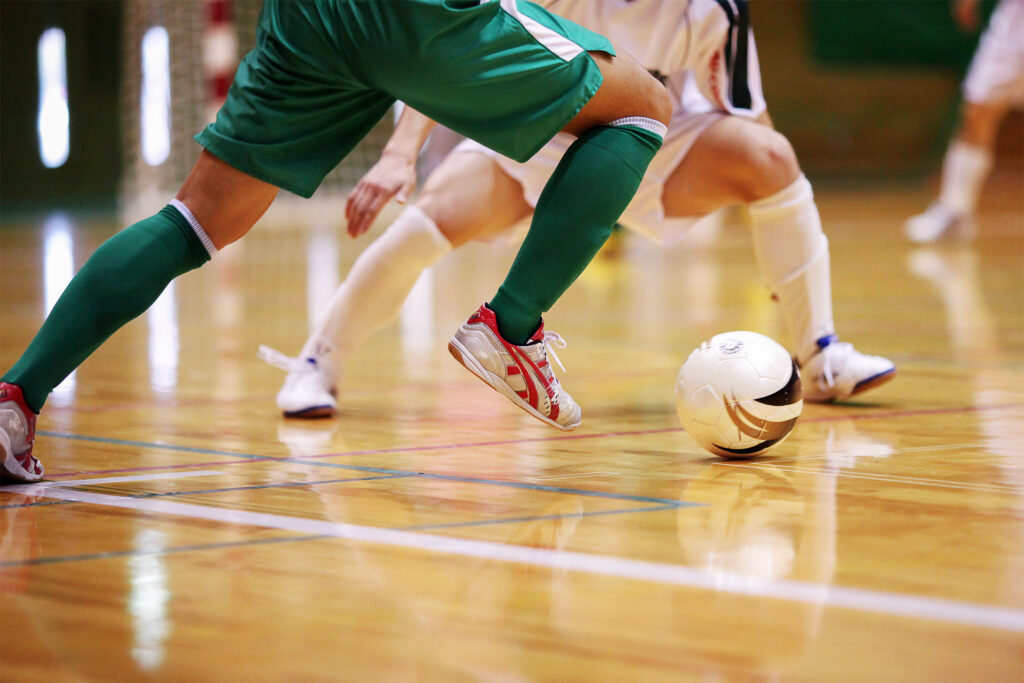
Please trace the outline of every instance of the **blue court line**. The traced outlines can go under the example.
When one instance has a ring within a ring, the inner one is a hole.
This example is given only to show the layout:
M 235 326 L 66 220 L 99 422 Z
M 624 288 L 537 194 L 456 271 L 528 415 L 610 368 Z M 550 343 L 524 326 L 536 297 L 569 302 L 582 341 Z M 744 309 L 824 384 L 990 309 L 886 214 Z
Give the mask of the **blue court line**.
M 219 450 L 124 440 L 105 437 L 84 436 L 57 432 L 38 431 L 37 434 L 51 437 L 154 449 L 160 449 L 199 454 L 218 455 L 254 461 L 282 462 L 386 475 L 421 477 L 445 481 L 478 484 L 581 496 L 597 497 L 680 507 L 698 505 L 677 500 L 537 484 L 422 472 L 327 462 L 239 453 Z
M 131 498 L 152 498 L 221 493 L 251 490 L 257 490 L 277 488 L 304 487 L 325 484 L 346 483 L 412 477 L 417 476 L 413 474 L 396 474 L 365 477 L 312 481 L 265 484 L 197 490 L 165 492 L 154 492 L 130 495 Z
M 318 534 L 284 537 L 180 546 L 155 550 L 131 550 L 99 552 L 88 554 L 66 555 L 0 562 L 0 569 L 6 568 L 147 556 L 160 556 L 181 553 L 286 543 L 332 539 L 337 537 Z M 644 512 L 653 512 L 677 509 L 675 504 L 649 507 L 587 512 L 583 513 L 510 518 L 497 518 L 467 522 L 397 527 L 392 528 L 403 531 L 421 531 L 484 526 L 575 518 L 605 516 Z M 134 498 L 144 498 L 161 496 L 184 495 L 191 493 L 209 493 L 204 492 L 179 492 L 128 496 Z M 307 485 L 329 483 L 333 482 L 322 481 L 303 483 Z M 19 506 L 6 507 L 35 507 L 36 503 Z M 238 489 L 222 489 L 228 491 Z
M 599 511 L 538 516 L 531 516 L 515 518 L 502 518 L 491 520 L 480 520 L 476 521 L 401 527 L 402 531 L 430 531 L 463 527 L 472 527 L 506 523 L 521 523 L 559 519 L 565 519 L 647 512 L 663 511 L 673 509 L 678 509 L 680 505 L 659 505 L 639 508 L 630 508 L 617 510 Z M 700 505 L 692 503 L 686 505 Z

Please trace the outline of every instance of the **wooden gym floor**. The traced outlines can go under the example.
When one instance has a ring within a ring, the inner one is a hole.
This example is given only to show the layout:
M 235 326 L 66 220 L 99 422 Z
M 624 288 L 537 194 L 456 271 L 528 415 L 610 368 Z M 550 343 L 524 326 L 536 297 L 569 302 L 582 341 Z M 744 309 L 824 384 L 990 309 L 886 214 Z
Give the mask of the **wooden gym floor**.
M 497 286 L 514 252 L 505 245 L 473 246 L 446 259 L 420 282 L 399 320 L 351 358 L 337 420 L 291 421 L 280 418 L 272 401 L 283 375 L 255 358 L 260 342 L 295 354 L 306 333 L 311 309 L 321 308 L 359 250 L 328 220 L 291 218 L 287 206 L 208 266 L 177 281 L 152 310 L 117 334 L 53 394 L 40 420 L 36 449 L 50 475 L 42 486 L 0 488 L 0 679 L 8 681 L 206 680 L 487 681 L 1024 680 L 1024 195 L 1020 170 L 993 179 L 984 201 L 980 239 L 973 244 L 914 249 L 903 241 L 899 226 L 930 199 L 925 188 L 817 189 L 832 248 L 836 321 L 843 338 L 899 364 L 895 381 L 846 405 L 807 406 L 793 436 L 774 454 L 750 461 L 722 461 L 699 450 L 678 427 L 672 396 L 675 373 L 691 348 L 720 330 L 751 329 L 786 339 L 758 281 L 744 229 L 728 221 L 716 236 L 664 251 L 629 236 L 606 250 L 547 318 L 568 341 L 561 378 L 585 411 L 583 427 L 567 435 L 535 422 L 481 384 L 446 355 L 446 338 Z M 0 367 L 12 365 L 69 276 L 117 225 L 108 219 L 55 214 L 2 225 Z

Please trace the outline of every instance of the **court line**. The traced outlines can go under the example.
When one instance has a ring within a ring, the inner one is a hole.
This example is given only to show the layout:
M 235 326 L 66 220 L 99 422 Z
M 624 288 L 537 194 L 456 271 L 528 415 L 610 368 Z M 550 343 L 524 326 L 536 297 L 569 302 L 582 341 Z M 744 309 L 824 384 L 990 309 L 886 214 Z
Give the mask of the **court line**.
M 981 491 L 991 493 L 1017 494 L 1018 488 L 1010 484 L 970 483 L 959 481 L 909 477 L 905 476 L 880 474 L 872 474 L 852 471 L 845 469 L 841 473 L 842 478 L 871 480 L 892 483 L 903 483 L 918 486 L 930 486 L 940 488 L 946 488 Z M 792 466 L 766 460 L 761 463 L 725 462 L 716 463 L 716 465 L 735 468 L 762 469 L 769 467 L 775 469 L 799 473 L 816 474 L 822 474 L 820 469 Z
M 66 555 L 32 558 L 24 560 L 0 562 L 0 569 L 16 567 L 59 564 L 78 562 L 131 557 L 147 557 L 208 550 L 215 550 L 282 543 L 306 542 L 328 538 L 322 535 L 298 536 L 291 535 L 266 539 L 249 539 L 241 541 L 177 546 L 155 550 L 143 550 L 135 549 L 119 551 L 110 551 L 76 555 Z M 70 501 L 59 501 L 52 504 L 64 504 Z
M 512 518 L 495 518 L 465 522 L 421 525 L 401 527 L 405 531 L 431 531 L 445 529 L 486 526 L 507 523 L 524 523 L 549 520 L 604 516 L 624 514 L 673 510 L 679 509 L 679 505 L 659 505 L 648 507 L 586 512 Z
M 49 437 L 137 447 L 161 449 L 199 454 L 220 455 L 257 461 L 277 461 L 328 467 L 341 465 L 334 463 L 317 463 L 313 461 L 327 458 L 443 450 L 575 440 L 612 438 L 623 436 L 640 436 L 663 433 L 684 432 L 682 427 L 566 435 L 474 442 L 463 442 L 418 446 L 409 446 L 318 454 L 300 457 L 288 456 L 279 457 L 156 443 L 39 430 L 36 434 Z M 819 423 L 836 422 L 846 420 L 860 420 L 929 415 L 951 414 L 1022 408 L 1024 403 L 912 409 L 871 413 L 862 413 L 820 416 L 811 418 L 802 418 L 802 422 Z M 148 468 L 127 468 L 119 470 L 109 470 L 96 473 L 107 473 L 142 470 Z M 229 463 L 195 463 L 190 466 L 216 466 Z
M 199 471 L 186 472 L 160 473 L 133 475 L 114 477 L 82 479 L 67 480 L 60 482 L 46 482 L 54 486 L 86 486 L 116 483 L 124 483 L 170 479 L 187 478 L 216 475 L 223 474 L 223 472 L 212 470 L 197 470 Z M 8 487 L 0 487 L 0 491 L 6 490 Z
M 573 517 L 592 517 L 667 510 L 698 506 L 703 504 L 673 502 L 675 503 L 637 508 L 583 512 L 573 514 L 528 516 L 512 518 L 498 517 L 474 521 L 402 527 L 407 530 L 421 530 L 531 522 Z M 404 474 L 327 480 L 280 482 L 233 487 L 222 487 L 213 489 L 140 493 L 127 496 L 136 499 L 147 499 L 178 496 L 215 494 L 249 490 L 259 490 L 275 488 L 294 488 L 318 485 L 400 478 L 418 476 L 413 473 Z M 223 474 L 218 471 L 200 471 L 187 473 L 168 473 L 73 480 L 51 483 L 52 486 L 71 487 L 129 482 L 173 479 Z M 75 501 L 61 501 L 36 502 L 13 505 L 0 505 L 0 509 L 19 508 L 69 504 Z M 0 487 L 0 491 L 21 492 L 20 485 L 9 487 Z M 94 559 L 104 559 L 109 555 L 101 552 Z M 79 559 L 90 559 L 92 556 L 70 556 Z M 1 563 L 0 567 L 13 565 Z
M 303 459 L 291 458 L 279 458 L 238 453 L 238 457 L 246 461 L 283 462 L 395 476 L 410 476 L 447 481 L 513 488 L 555 493 L 641 502 L 682 507 L 695 505 L 678 500 L 602 491 L 548 485 L 532 483 L 472 477 L 336 463 L 307 462 Z M 58 435 L 58 437 L 136 446 L 156 449 L 168 448 L 172 450 L 233 455 L 226 451 L 215 451 L 178 446 L 166 446 L 154 443 L 128 442 L 102 437 L 79 437 L 75 435 Z M 115 470 L 107 470 L 93 473 L 115 473 L 121 471 L 146 471 L 154 469 L 180 469 L 186 467 L 212 467 L 215 463 L 193 463 L 189 465 L 167 466 L 153 466 Z M 239 464 L 239 461 L 228 461 L 217 465 Z M 75 474 L 92 474 L 89 472 L 79 472 Z
M 737 575 L 710 574 L 685 566 L 569 551 L 561 551 L 423 533 L 196 505 L 165 500 L 143 499 L 79 491 L 45 484 L 33 484 L 16 488 L 41 496 L 111 507 L 232 524 L 290 531 L 308 536 L 321 535 L 419 551 L 579 572 L 705 590 L 832 607 L 975 627 L 1024 633 L 1024 610 L 1005 607 L 789 580 L 767 580 Z

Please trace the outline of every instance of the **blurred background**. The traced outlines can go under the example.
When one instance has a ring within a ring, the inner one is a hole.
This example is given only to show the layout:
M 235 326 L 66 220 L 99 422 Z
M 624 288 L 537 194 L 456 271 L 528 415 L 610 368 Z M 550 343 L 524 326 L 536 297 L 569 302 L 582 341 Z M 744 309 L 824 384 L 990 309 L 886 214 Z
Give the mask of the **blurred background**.
M 211 119 L 226 90 L 238 59 L 251 46 L 261 0 L 0 0 L 0 59 L 3 68 L 0 95 L 0 209 L 8 217 L 44 209 L 109 209 L 148 197 L 161 201 L 179 186 L 200 149 L 191 137 Z M 936 185 L 943 150 L 957 119 L 960 83 L 979 35 L 963 33 L 953 21 L 948 0 L 754 0 L 751 11 L 769 107 L 777 127 L 791 140 L 808 175 L 817 183 Z M 389 119 L 325 183 L 320 195 L 342 194 L 375 157 L 391 126 Z M 1001 129 L 996 170 L 1019 178 L 1024 149 L 1024 126 L 1019 112 L 1012 114 Z M 986 17 L 994 2 L 984 3 Z

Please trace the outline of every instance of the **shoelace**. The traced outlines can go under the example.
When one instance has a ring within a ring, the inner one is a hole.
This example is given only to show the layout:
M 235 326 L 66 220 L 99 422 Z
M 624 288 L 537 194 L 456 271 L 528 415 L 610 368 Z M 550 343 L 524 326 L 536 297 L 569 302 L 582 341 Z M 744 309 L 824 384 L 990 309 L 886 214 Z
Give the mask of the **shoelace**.
M 833 366 L 833 361 L 840 360 L 836 357 L 842 356 L 844 360 L 840 364 L 840 372 L 845 363 L 845 359 L 849 354 L 852 347 L 851 343 L 834 341 L 820 351 L 823 355 L 822 371 L 820 377 L 824 382 L 826 388 L 832 388 L 835 384 L 835 378 L 837 371 Z M 830 352 L 826 351 L 831 348 L 834 349 Z
M 258 351 L 258 357 L 268 364 L 272 366 L 290 373 L 303 370 L 306 366 L 306 362 L 300 358 L 288 356 L 277 350 L 265 345 L 260 345 Z
M 563 349 L 567 347 L 567 343 L 558 333 L 551 331 L 544 331 L 542 342 L 544 344 L 546 352 L 550 354 L 563 372 L 568 372 L 561 362 L 553 347 L 555 345 Z

